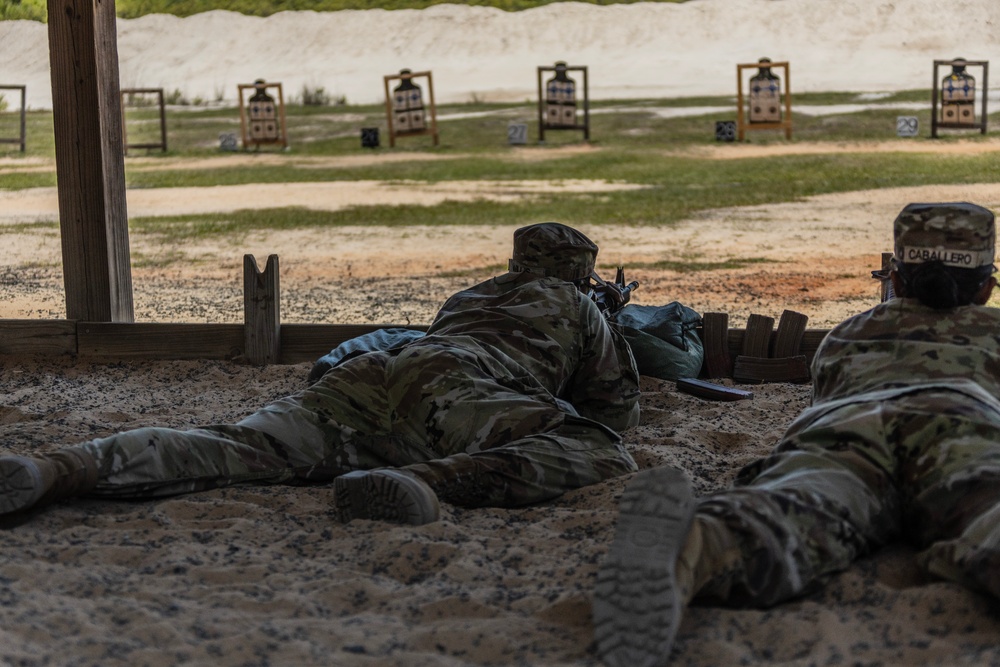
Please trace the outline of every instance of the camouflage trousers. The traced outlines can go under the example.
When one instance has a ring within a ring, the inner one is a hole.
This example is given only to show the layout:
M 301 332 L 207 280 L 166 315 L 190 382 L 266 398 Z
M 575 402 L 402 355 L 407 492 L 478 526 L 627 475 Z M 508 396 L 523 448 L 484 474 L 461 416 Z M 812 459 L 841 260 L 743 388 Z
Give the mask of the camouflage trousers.
M 705 568 L 699 595 L 738 605 L 767 606 L 804 593 L 821 583 L 825 576 L 847 568 L 853 560 L 895 539 L 905 539 L 919 549 L 918 562 L 925 572 L 1000 596 L 1000 403 L 987 403 L 954 391 L 927 390 L 882 401 L 850 403 L 830 409 L 821 405 L 805 411 L 792 425 L 771 455 L 741 470 L 736 488 L 701 499 L 696 516 L 708 538 L 699 568 Z
M 411 470 L 427 481 L 443 500 L 465 506 L 515 506 L 550 499 L 570 490 L 637 469 L 617 434 L 598 423 L 578 416 L 570 405 L 554 398 L 531 378 L 518 378 L 492 358 L 462 348 L 437 345 L 410 345 L 394 355 L 380 352 L 363 355 L 332 369 L 306 390 L 271 404 L 233 425 L 216 425 L 185 431 L 163 428 L 142 428 L 79 445 L 97 458 L 100 478 L 95 495 L 124 498 L 158 497 L 244 483 L 323 483 L 352 470 L 394 467 Z

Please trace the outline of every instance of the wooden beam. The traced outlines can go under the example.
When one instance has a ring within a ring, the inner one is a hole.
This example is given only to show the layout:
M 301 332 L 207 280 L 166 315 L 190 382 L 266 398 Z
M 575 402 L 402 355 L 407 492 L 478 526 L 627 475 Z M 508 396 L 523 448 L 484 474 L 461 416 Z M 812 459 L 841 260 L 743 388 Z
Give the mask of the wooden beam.
M 280 299 L 278 255 L 273 254 L 268 257 L 265 270 L 261 272 L 254 256 L 247 253 L 244 257 L 244 347 L 245 355 L 251 363 L 259 365 L 276 364 L 280 356 Z
M 127 221 L 115 9 L 114 0 L 48 0 L 48 20 L 54 127 L 65 291 L 68 319 L 113 322 L 132 322 L 134 318 Z
M 79 322 L 77 329 L 78 352 L 81 357 L 111 358 L 124 360 L 147 359 L 176 360 L 181 359 L 235 359 L 243 357 L 244 326 L 240 324 L 148 323 L 123 324 L 99 322 Z
M 77 353 L 76 323 L 68 320 L 26 320 L 0 320 L 0 354 L 11 355 L 44 355 L 48 356 L 73 355 Z
M 0 354 L 77 354 L 81 357 L 108 357 L 126 359 L 231 359 L 244 358 L 244 324 L 150 323 L 123 324 L 61 320 L 0 320 Z M 279 363 L 292 364 L 316 360 L 343 341 L 381 328 L 406 326 L 397 324 L 338 325 L 334 324 L 283 324 L 280 329 L 281 349 Z M 800 353 L 810 362 L 828 329 L 807 329 L 803 335 Z M 732 359 L 740 354 L 746 333 L 745 329 L 727 329 L 728 351 Z M 407 326 L 412 329 L 426 330 L 426 326 Z

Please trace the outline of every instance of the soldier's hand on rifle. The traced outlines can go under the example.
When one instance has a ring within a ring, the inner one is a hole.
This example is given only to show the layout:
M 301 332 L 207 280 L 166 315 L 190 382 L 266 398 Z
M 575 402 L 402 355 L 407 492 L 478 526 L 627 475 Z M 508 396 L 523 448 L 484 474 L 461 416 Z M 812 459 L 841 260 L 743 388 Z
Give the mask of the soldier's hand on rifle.
M 595 272 L 592 276 L 591 295 L 601 311 L 607 316 L 611 316 L 629 302 L 632 291 L 638 288 L 639 283 L 635 281 L 625 284 L 623 267 L 618 267 L 615 282 L 604 281 Z

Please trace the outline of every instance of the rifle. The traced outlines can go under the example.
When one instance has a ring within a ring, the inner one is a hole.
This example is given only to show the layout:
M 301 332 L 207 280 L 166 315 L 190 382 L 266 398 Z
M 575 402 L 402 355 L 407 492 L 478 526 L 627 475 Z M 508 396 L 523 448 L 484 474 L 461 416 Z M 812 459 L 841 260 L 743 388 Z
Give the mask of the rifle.
M 631 293 L 639 287 L 639 281 L 632 281 L 626 284 L 623 266 L 618 266 L 614 282 L 603 281 L 595 272 L 591 275 L 592 283 L 588 293 L 606 319 L 610 319 L 630 301 Z

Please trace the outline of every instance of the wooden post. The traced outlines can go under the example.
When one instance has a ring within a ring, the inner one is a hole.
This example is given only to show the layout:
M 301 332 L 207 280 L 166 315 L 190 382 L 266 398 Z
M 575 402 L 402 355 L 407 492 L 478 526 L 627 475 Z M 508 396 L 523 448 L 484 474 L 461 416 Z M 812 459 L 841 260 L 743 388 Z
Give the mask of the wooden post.
M 126 203 L 115 10 L 114 0 L 48 0 L 48 23 L 57 175 L 64 276 L 68 318 L 100 322 L 130 322 L 134 320 Z
M 273 254 L 269 256 L 263 274 L 259 270 L 254 255 L 246 254 L 244 258 L 244 302 L 245 320 L 244 325 L 245 355 L 250 362 L 257 365 L 276 364 L 280 357 L 280 310 L 278 256 Z
M 0 85 L 0 91 L 10 90 L 11 91 L 18 91 L 20 98 L 19 123 L 19 133 L 17 137 L 10 138 L 4 137 L 0 137 L 0 144 L 10 143 L 19 145 L 20 152 L 24 153 L 26 150 L 26 85 Z
M 167 137 L 164 94 L 162 88 L 132 88 L 130 89 L 121 89 L 120 93 L 121 101 L 123 142 L 123 151 L 126 156 L 130 148 L 143 149 L 159 148 L 163 152 L 167 152 Z M 126 101 L 138 95 L 151 95 L 156 95 L 159 110 L 160 136 L 160 142 L 130 143 L 128 137 L 128 124 L 126 114 Z

